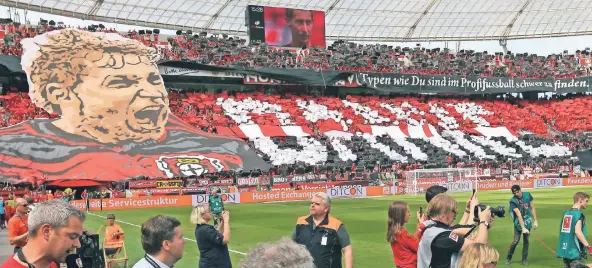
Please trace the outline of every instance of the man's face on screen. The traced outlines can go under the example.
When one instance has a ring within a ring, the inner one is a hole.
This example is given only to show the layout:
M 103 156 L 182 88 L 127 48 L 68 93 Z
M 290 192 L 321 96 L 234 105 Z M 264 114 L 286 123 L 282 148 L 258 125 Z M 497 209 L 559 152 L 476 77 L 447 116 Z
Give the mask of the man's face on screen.
M 293 10 L 293 16 L 290 22 L 290 25 L 292 33 L 292 44 L 295 46 L 299 46 L 308 45 L 310 42 L 310 38 L 312 33 L 313 27 L 313 19 L 311 11 L 299 10 Z
M 162 80 L 155 66 L 148 64 L 141 63 L 134 65 L 127 64 L 119 69 L 111 68 L 93 68 L 90 76 L 83 78 L 82 82 L 73 90 L 81 103 L 71 102 L 67 103 L 70 110 L 81 109 L 82 115 L 81 124 L 85 129 L 91 128 L 98 130 L 91 134 L 99 141 L 110 143 L 114 141 L 134 141 L 138 142 L 150 139 L 158 139 L 163 135 L 166 122 L 168 118 L 168 96 Z M 63 110 L 65 104 L 61 104 Z

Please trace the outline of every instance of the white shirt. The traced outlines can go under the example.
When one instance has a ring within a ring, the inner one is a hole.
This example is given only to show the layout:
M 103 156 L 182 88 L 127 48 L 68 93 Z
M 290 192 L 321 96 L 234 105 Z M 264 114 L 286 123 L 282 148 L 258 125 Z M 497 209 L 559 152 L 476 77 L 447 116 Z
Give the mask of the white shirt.
M 144 257 L 140 259 L 132 268 L 154 268 L 152 264 L 150 264 Z M 151 259 L 161 268 L 173 268 L 171 267 L 170 267 L 160 261 L 148 254 L 146 254 L 147 257 Z

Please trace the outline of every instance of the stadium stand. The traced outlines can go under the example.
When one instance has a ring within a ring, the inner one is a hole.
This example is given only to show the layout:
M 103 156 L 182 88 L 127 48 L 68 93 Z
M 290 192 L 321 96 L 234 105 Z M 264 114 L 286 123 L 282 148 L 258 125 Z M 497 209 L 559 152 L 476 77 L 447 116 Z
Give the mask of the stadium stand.
M 591 116 L 581 113 L 559 113 L 558 109 L 591 100 L 589 96 L 552 102 L 556 105 L 547 105 L 547 101 L 535 102 L 522 106 L 503 101 L 469 101 L 461 99 L 441 99 L 435 96 L 385 98 L 349 96 L 344 100 L 334 97 L 320 97 L 288 95 L 284 97 L 259 93 L 234 93 L 226 91 L 222 94 L 171 92 L 171 110 L 185 121 L 206 131 L 227 135 L 239 136 L 247 140 L 275 166 L 292 165 L 312 165 L 336 168 L 355 165 L 364 169 L 374 170 L 377 162 L 389 167 L 397 162 L 414 164 L 418 163 L 426 167 L 442 167 L 467 165 L 480 159 L 489 160 L 495 165 L 512 159 L 521 159 L 528 164 L 540 163 L 541 157 L 550 160 L 549 164 L 568 159 L 574 150 L 590 145 L 590 139 L 567 134 L 591 131 Z M 56 117 L 34 107 L 25 93 L 10 93 L 3 96 L 4 104 L 0 125 L 7 126 L 32 118 L 49 118 Z M 552 130 L 563 134 L 551 137 L 548 128 L 570 125 L 566 131 Z M 569 143 L 562 145 L 558 142 L 570 138 Z M 556 125 L 546 125 L 545 120 L 554 121 Z M 517 132 L 537 134 L 518 135 Z M 536 110 L 540 116 L 531 111 Z
M 396 47 L 384 45 L 363 45 L 341 40 L 335 42 L 327 48 L 281 48 L 259 44 L 249 46 L 244 39 L 222 35 L 201 33 L 193 35 L 183 34 L 165 37 L 148 30 L 134 31 L 120 34 L 161 50 L 163 59 L 192 61 L 204 64 L 235 67 L 271 67 L 373 72 L 389 72 L 409 74 L 476 75 L 487 77 L 554 78 L 573 78 L 589 75 L 592 61 L 590 48 L 579 50 L 572 54 L 563 52 L 546 56 L 524 53 L 495 53 L 491 54 L 486 51 L 462 50 L 454 53 L 448 49 L 435 48 L 429 49 L 418 44 L 414 47 Z M 2 24 L 0 28 L 4 33 L 4 43 L 0 47 L 5 55 L 19 55 L 23 52 L 19 44 L 21 39 L 63 27 L 46 25 L 42 26 L 15 26 L 11 24 Z M 115 30 L 93 27 L 78 28 L 94 31 L 115 32 Z
M 227 90 L 219 94 L 209 92 L 195 93 L 171 89 L 170 100 L 171 111 L 190 124 L 205 131 L 244 138 L 273 165 L 287 172 L 299 172 L 346 170 L 372 170 L 378 168 L 390 168 L 400 164 L 416 168 L 457 167 L 477 165 L 497 166 L 510 164 L 538 166 L 543 169 L 550 169 L 566 162 L 576 150 L 590 148 L 590 137 L 584 134 L 592 130 L 592 114 L 579 112 L 589 106 L 592 97 L 581 95 L 558 96 L 534 101 L 515 98 L 507 95 L 495 98 L 490 96 L 469 98 L 441 95 L 357 96 L 351 95 L 344 97 L 231 91 Z M 131 31 L 122 35 L 158 49 L 165 59 L 193 61 L 204 64 L 239 67 L 270 67 L 430 74 L 471 75 L 530 78 L 563 78 L 578 77 L 589 74 L 590 49 L 546 56 L 522 54 L 493 54 L 464 50 L 454 53 L 446 49 L 427 49 L 420 46 L 405 48 L 382 45 L 360 45 L 339 40 L 327 48 L 282 49 L 261 45 L 247 46 L 244 40 L 221 35 L 180 35 L 168 37 L 166 42 L 159 40 L 163 37 L 148 31 Z M 13 88 L 9 94 L 0 97 L 2 101 L 0 126 L 4 127 L 34 118 L 55 118 L 56 116 L 35 107 L 26 95 Z M 24 26 L 2 25 L 0 29 L 5 32 L 2 53 L 9 55 L 18 55 L 22 52 L 19 42 L 22 38 L 53 30 L 54 26 Z M 86 30 L 111 32 L 114 30 L 93 27 Z

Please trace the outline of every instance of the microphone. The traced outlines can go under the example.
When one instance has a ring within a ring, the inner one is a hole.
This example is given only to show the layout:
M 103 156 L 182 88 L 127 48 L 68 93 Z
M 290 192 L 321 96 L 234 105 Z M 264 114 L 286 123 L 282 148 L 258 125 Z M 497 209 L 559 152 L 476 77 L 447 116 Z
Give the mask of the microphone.
M 82 262 L 78 255 L 79 254 L 71 254 L 67 256 L 66 261 L 67 268 L 81 268 L 83 267 Z

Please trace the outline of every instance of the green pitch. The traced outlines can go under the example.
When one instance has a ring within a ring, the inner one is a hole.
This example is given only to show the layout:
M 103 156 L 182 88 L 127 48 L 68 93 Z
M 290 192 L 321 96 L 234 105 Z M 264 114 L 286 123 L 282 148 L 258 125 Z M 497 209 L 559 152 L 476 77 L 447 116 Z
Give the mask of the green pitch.
M 354 253 L 356 267 L 394 267 L 390 246 L 385 240 L 387 209 L 392 200 L 403 200 L 408 202 L 412 211 L 416 211 L 421 206 L 426 209 L 424 196 L 391 196 L 371 199 L 345 199 L 333 200 L 332 215 L 343 221 L 351 237 Z M 237 267 L 246 252 L 259 242 L 274 241 L 283 236 L 290 236 L 295 225 L 296 217 L 308 214 L 308 201 L 286 203 L 226 205 L 231 217 L 231 241 L 228 247 L 235 252 L 230 253 L 234 268 Z M 530 267 L 562 267 L 562 261 L 556 258 L 554 253 L 558 240 L 558 230 L 563 210 L 571 207 L 573 194 L 578 191 L 592 192 L 592 187 L 528 190 L 533 193 L 540 228 L 532 232 L 529 259 Z M 187 241 L 183 258 L 175 267 L 196 267 L 199 259 L 199 253 L 195 242 L 194 228 L 189 222 L 190 208 L 164 208 L 121 211 L 114 211 L 118 222 L 126 233 L 126 245 L 131 266 L 144 255 L 141 245 L 139 225 L 152 216 L 160 214 L 175 217 L 181 221 L 185 230 Z M 499 250 L 501 267 L 520 267 L 522 240 L 515 252 L 512 265 L 508 266 L 502 264 L 513 236 L 511 219 L 506 212 L 506 217 L 496 219 L 495 224 L 489 233 L 489 242 Z M 492 206 L 504 205 L 507 211 L 511 192 L 507 191 L 483 192 L 479 193 L 480 202 Z M 95 231 L 107 221 L 99 216 L 104 216 L 109 212 L 103 211 L 88 215 L 85 227 Z M 471 193 L 452 194 L 459 202 L 459 206 L 463 206 Z M 415 214 L 412 212 L 412 218 L 406 228 L 413 232 L 416 226 Z

